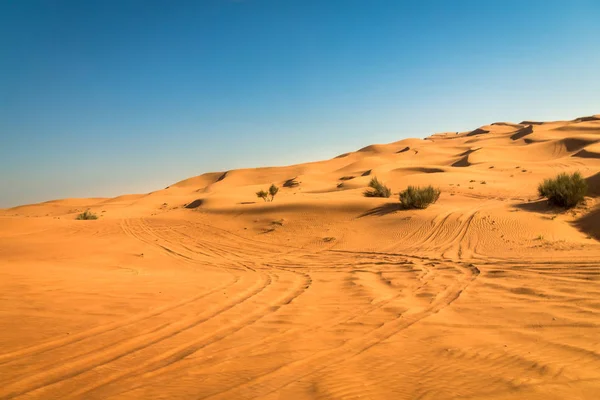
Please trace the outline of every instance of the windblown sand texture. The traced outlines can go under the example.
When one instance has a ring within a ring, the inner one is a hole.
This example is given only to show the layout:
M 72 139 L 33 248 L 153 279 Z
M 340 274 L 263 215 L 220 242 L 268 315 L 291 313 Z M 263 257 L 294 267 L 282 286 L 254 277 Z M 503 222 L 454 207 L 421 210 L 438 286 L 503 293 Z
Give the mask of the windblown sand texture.
M 368 147 L 325 161 L 283 167 L 248 169 L 204 174 L 145 195 L 128 195 L 110 199 L 67 199 L 0 210 L 0 399 L 58 399 L 599 399 L 600 393 L 600 199 L 600 116 L 558 122 L 497 123 L 468 132 L 441 134 Z M 586 204 L 567 212 L 548 206 L 536 193 L 539 181 L 562 172 L 580 171 L 591 185 Z M 399 210 L 397 193 L 410 185 L 437 185 L 443 191 L 438 202 L 425 210 Z M 391 199 L 365 198 L 361 194 L 374 175 L 394 190 Z M 281 187 L 274 202 L 264 202 L 254 194 L 274 183 Z M 77 214 L 89 208 L 100 217 L 94 221 L 74 220 Z

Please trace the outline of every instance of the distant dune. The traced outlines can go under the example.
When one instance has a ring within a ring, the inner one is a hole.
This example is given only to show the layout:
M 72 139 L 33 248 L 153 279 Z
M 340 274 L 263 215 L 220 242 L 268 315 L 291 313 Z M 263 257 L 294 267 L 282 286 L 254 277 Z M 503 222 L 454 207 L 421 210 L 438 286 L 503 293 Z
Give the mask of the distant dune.
M 600 127 L 600 114 L 565 122 L 497 122 L 465 132 L 439 133 L 424 139 L 407 139 L 387 144 L 374 144 L 332 159 L 297 165 L 212 172 L 189 178 L 152 193 L 104 199 L 65 199 L 0 210 L 0 398 L 49 399 L 161 398 L 170 399 L 412 399 L 463 398 L 524 399 L 597 399 L 600 392 Z M 586 203 L 568 211 L 552 207 L 536 193 L 539 182 L 558 173 L 579 171 L 590 184 Z M 397 193 L 412 185 L 431 185 L 441 188 L 440 200 L 425 210 L 400 210 Z M 391 198 L 366 198 L 362 194 L 374 176 L 393 189 Z M 264 201 L 255 195 L 275 183 L 280 188 L 273 201 Z M 99 219 L 79 222 L 76 216 L 88 208 Z

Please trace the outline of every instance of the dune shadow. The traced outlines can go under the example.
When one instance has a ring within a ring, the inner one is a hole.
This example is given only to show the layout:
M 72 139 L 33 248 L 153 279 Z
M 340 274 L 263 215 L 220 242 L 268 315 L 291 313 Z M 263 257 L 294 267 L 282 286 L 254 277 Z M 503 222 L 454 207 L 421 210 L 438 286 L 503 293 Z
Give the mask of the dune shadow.
M 527 125 L 527 126 L 518 130 L 513 134 L 510 137 L 511 140 L 518 140 L 528 135 L 533 133 L 533 125 Z
M 227 171 L 225 172 L 218 177 L 216 181 L 217 182 L 223 181 L 227 176 L 229 172 L 230 171 Z
M 596 115 L 592 116 L 580 117 L 573 120 L 573 122 L 587 122 L 600 120 L 600 116 L 594 116 Z
M 467 167 L 471 166 L 471 163 L 469 161 L 468 155 L 462 157 L 451 165 L 453 167 Z
M 469 155 L 481 149 L 481 147 L 480 147 L 476 149 L 470 149 L 459 154 L 457 155 L 463 157 L 464 157 Z
M 600 172 L 597 173 L 585 179 L 588 185 L 588 195 L 595 196 L 600 196 Z
M 470 137 L 480 135 L 487 134 L 491 131 L 480 128 L 478 128 L 474 130 L 465 135 L 468 137 Z
M 575 221 L 573 224 L 577 229 L 586 234 L 596 239 L 596 240 L 600 240 L 600 207 L 596 207 L 594 210 Z
M 546 199 L 542 199 L 535 201 L 527 202 L 516 204 L 512 207 L 525 211 L 538 213 L 543 214 L 554 214 L 561 213 L 565 211 L 565 209 L 551 205 Z
M 204 203 L 204 199 L 197 199 L 186 205 L 185 206 L 186 209 L 194 209 L 199 207 Z
M 360 215 L 359 218 L 370 216 L 381 216 L 396 212 L 397 211 L 402 210 L 401 203 L 387 203 L 387 204 L 374 208 Z
M 572 155 L 571 157 L 586 158 L 596 159 L 600 159 L 600 153 L 596 152 L 592 152 L 585 149 L 583 149 L 578 152 Z

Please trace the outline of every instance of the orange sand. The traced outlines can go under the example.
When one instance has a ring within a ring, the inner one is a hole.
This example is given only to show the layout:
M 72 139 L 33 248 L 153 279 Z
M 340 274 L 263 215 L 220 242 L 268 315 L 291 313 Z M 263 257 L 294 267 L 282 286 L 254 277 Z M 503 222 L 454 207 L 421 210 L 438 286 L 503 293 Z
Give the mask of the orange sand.
M 600 117 L 550 123 L 494 124 L 460 134 L 441 134 L 369 147 L 326 161 L 284 167 L 237 170 L 201 175 L 146 195 L 131 195 L 110 199 L 69 199 L 0 210 L 0 398 L 47 399 L 421 399 L 472 398 L 501 399 L 600 399 L 600 199 Z M 565 213 L 550 207 L 535 193 L 539 182 L 562 171 L 577 171 L 589 180 L 591 189 L 585 205 Z M 439 202 L 424 211 L 398 210 L 397 192 L 412 184 L 434 184 L 443 190 Z M 364 198 L 362 192 L 373 175 L 390 185 L 395 193 L 390 199 Z M 282 187 L 272 204 L 256 198 L 254 192 L 295 177 L 298 187 Z M 75 221 L 75 215 L 88 208 L 101 217 L 94 221 Z

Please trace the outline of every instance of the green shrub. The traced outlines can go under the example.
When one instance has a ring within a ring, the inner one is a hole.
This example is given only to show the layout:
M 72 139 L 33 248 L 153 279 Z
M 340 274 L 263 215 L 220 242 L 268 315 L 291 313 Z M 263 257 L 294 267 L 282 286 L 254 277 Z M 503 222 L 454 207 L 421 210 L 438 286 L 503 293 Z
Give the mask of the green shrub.
M 587 183 L 578 171 L 570 175 L 566 173 L 561 173 L 552 179 L 545 179 L 538 187 L 538 191 L 541 197 L 546 197 L 551 204 L 566 208 L 571 208 L 577 205 L 583 201 L 588 189 Z
M 80 214 L 76 217 L 76 220 L 94 220 L 98 219 L 98 216 L 90 211 L 91 210 L 86 210 L 86 211 Z
M 272 202 L 276 194 L 278 193 L 279 189 L 276 185 L 272 184 L 269 188 L 268 191 L 261 190 L 257 192 L 256 191 L 256 196 L 263 199 L 265 202 L 270 201 Z M 270 195 L 270 200 L 269 198 Z
M 369 185 L 370 189 L 364 191 L 364 197 L 382 197 L 389 198 L 391 195 L 391 189 L 381 182 L 375 177 L 371 179 Z
M 265 202 L 268 201 L 268 192 L 264 191 L 265 190 L 261 190 L 255 193 L 258 198 L 262 198 Z
M 431 186 L 421 188 L 421 187 L 408 186 L 408 187 L 405 191 L 401 192 L 399 196 L 402 207 L 406 209 L 425 209 L 431 204 L 437 201 L 440 195 L 440 190 Z
M 276 194 L 277 194 L 279 189 L 276 185 L 272 184 L 269 188 L 269 193 L 271 197 L 271 200 L 272 202 L 274 198 Z

